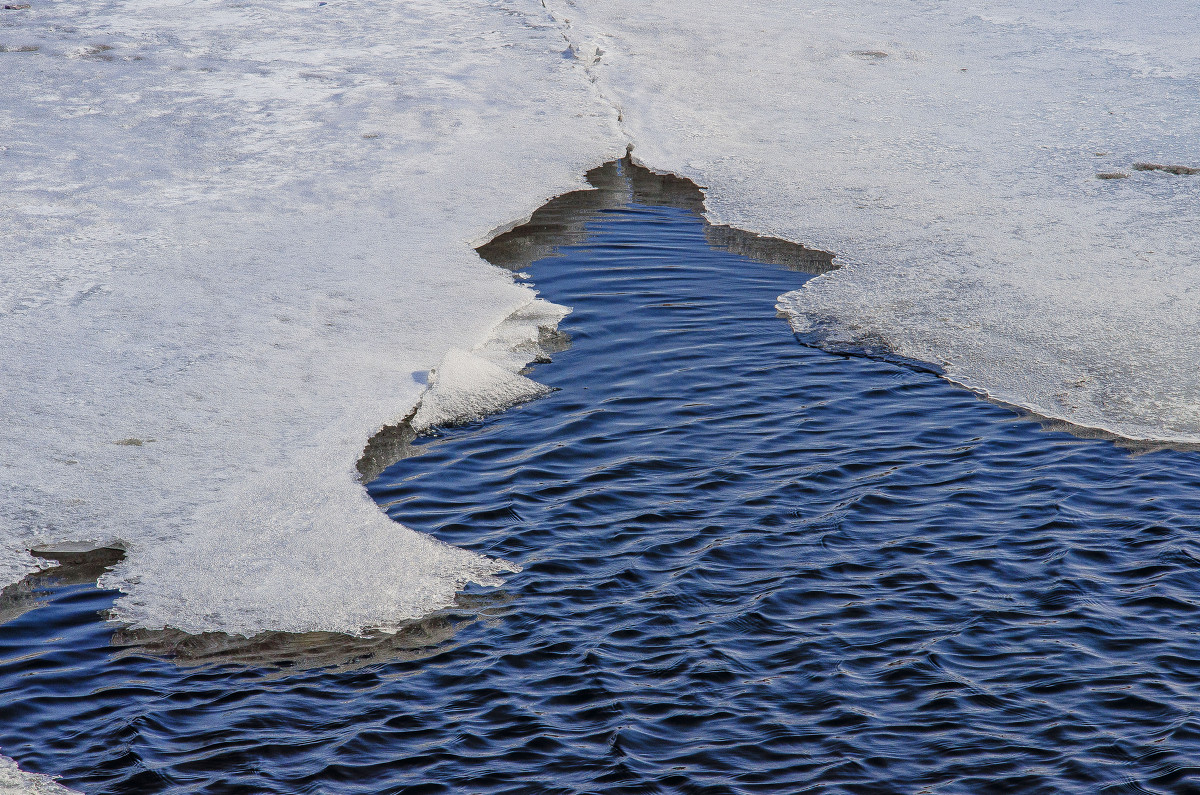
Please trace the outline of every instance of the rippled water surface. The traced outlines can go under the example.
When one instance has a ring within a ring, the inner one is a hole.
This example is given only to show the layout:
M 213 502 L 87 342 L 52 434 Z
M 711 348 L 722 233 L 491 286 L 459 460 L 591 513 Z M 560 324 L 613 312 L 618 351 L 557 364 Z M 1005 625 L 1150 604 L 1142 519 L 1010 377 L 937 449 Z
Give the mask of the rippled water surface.
M 543 296 L 576 309 L 560 326 L 572 343 L 531 375 L 558 390 L 549 397 L 417 443 L 419 454 L 392 465 L 369 489 L 395 519 L 456 544 L 522 564 L 501 592 L 467 594 L 461 607 L 390 638 L 270 637 L 246 641 L 116 631 L 100 619 L 113 594 L 46 575 L 7 595 L 0 632 L 0 748 L 30 770 L 58 774 L 82 792 L 883 793 L 1115 793 L 1200 791 L 1200 543 L 1200 458 L 1167 450 L 1137 456 L 1112 444 L 1048 430 L 917 369 L 805 348 L 774 313 L 775 298 L 809 276 L 711 247 L 691 210 L 636 202 L 621 205 L 595 209 L 577 243 L 527 269 Z

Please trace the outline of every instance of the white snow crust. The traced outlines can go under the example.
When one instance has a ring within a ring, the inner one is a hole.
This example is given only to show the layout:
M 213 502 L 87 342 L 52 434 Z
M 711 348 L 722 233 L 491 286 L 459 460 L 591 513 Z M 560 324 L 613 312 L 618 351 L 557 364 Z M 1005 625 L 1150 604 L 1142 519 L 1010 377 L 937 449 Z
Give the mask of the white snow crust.
M 31 10 L 0 13 L 0 584 L 37 569 L 30 546 L 65 541 L 124 542 L 130 554 L 103 582 L 122 591 L 115 617 L 136 626 L 236 632 L 383 629 L 448 604 L 467 581 L 489 584 L 511 565 L 450 547 L 388 521 L 354 480 L 355 462 L 373 431 L 410 413 L 429 382 L 418 425 L 468 419 L 544 391 L 518 372 L 535 354 L 536 331 L 564 313 L 481 261 L 471 248 L 557 194 L 580 186 L 583 171 L 633 149 L 640 163 L 705 185 L 711 219 L 836 252 L 843 267 L 780 299 L 798 330 L 831 347 L 881 349 L 940 365 L 948 377 L 1015 405 L 1134 438 L 1200 442 L 1200 321 L 1196 269 L 1200 178 L 1130 170 L 1135 161 L 1200 166 L 1198 6 L 1180 0 L 1064 3 L 835 0 L 782 3 L 619 0 L 194 0 L 37 0 Z
M 581 187 L 584 170 L 625 151 L 612 110 L 568 58 L 559 26 L 534 2 L 203 0 L 191 2 L 40 0 L 28 11 L 0 12 L 0 220 L 0 585 L 40 565 L 23 550 L 63 540 L 124 541 L 130 554 L 102 583 L 122 590 L 115 617 L 134 626 L 236 632 L 382 629 L 448 605 L 467 581 L 490 584 L 512 565 L 457 549 L 393 523 L 372 503 L 356 479 L 355 464 L 371 434 L 408 414 L 424 387 L 425 374 L 451 350 L 479 348 L 509 314 L 530 307 L 535 294 L 479 258 L 470 247 L 562 191 Z
M 79 795 L 74 790 L 70 790 L 57 783 L 53 778 L 20 770 L 15 761 L 0 755 L 0 795 Z
M 707 205 L 713 220 L 835 251 L 844 266 L 780 300 L 797 330 L 836 349 L 878 349 L 940 365 L 947 377 L 1009 403 L 1134 439 L 1200 442 L 1200 178 L 1130 170 L 1139 161 L 1200 167 L 1200 39 L 1200 5 L 1186 0 L 937 2 L 933 0 L 841 0 L 782 3 L 614 0 L 549 0 L 607 99 L 619 108 L 636 157 L 654 169 L 677 172 L 707 187 Z M 1109 171 L 1129 173 L 1130 179 L 1097 179 Z
M 526 365 L 541 355 L 540 339 L 541 329 L 554 329 L 569 309 L 540 299 L 535 299 L 514 312 L 493 330 L 486 342 L 474 352 L 451 349 L 437 368 L 430 373 L 429 384 L 410 423 L 414 431 L 422 433 L 436 426 L 447 426 L 476 420 L 548 394 L 551 389 L 520 374 Z

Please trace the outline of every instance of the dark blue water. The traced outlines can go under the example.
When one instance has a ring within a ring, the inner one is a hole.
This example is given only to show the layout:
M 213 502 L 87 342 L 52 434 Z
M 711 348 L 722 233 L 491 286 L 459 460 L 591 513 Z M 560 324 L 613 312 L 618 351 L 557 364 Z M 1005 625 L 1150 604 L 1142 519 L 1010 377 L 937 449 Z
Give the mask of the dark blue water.
M 629 203 L 593 209 L 573 245 L 527 269 L 543 296 L 576 309 L 560 326 L 572 343 L 531 375 L 560 390 L 543 399 L 424 441 L 371 485 L 371 494 L 399 521 L 456 544 L 522 564 L 501 592 L 468 594 L 461 606 L 392 638 L 266 637 L 253 640 L 119 632 L 99 619 L 113 596 L 88 585 L 35 581 L 8 608 L 41 604 L 0 626 L 0 747 L 30 770 L 58 774 L 84 792 L 459 793 L 1200 793 L 1200 456 L 1168 450 L 1135 456 L 1111 443 L 1054 432 L 914 368 L 805 348 L 774 313 L 775 297 L 809 277 L 709 246 L 712 233 L 690 209 Z

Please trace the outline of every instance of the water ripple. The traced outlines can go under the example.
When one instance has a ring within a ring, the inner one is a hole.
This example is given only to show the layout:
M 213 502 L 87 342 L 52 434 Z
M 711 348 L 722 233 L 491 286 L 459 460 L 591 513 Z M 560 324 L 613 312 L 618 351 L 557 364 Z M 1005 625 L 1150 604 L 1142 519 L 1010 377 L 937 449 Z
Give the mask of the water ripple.
M 462 605 L 393 637 L 205 637 L 117 631 L 99 620 L 113 595 L 47 574 L 10 604 L 0 641 L 0 746 L 29 770 L 58 774 L 84 792 L 1007 793 L 1200 792 L 1200 542 L 1200 458 L 1165 450 L 1135 456 L 1109 442 L 1052 431 L 923 372 L 889 362 L 835 355 L 798 344 L 773 309 L 775 298 L 808 276 L 709 247 L 711 235 L 691 209 L 636 203 L 596 208 L 562 254 L 526 268 L 545 297 L 576 309 L 561 325 L 573 344 L 533 374 L 559 391 L 504 414 L 420 441 L 369 488 L 395 518 L 453 543 L 523 564 L 499 594 L 466 594 Z

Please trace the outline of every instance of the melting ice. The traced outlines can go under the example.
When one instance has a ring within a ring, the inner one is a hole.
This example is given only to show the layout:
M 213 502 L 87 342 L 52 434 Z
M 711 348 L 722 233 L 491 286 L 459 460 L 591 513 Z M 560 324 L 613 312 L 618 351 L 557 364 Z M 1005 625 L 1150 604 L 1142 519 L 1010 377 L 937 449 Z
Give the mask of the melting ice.
M 21 770 L 13 760 L 0 755 L 0 795 L 78 795 L 74 790 L 70 790 L 60 785 L 51 777 L 31 773 Z
M 1133 437 L 1200 442 L 1195 255 L 1200 178 L 1132 168 L 1138 162 L 1199 166 L 1197 8 L 1191 3 L 957 4 L 863 0 L 782 4 L 537 0 L 145 3 L 140 0 L 48 1 L 0 15 L 0 175 L 0 342 L 0 445 L 0 582 L 12 582 L 41 565 L 26 551 L 37 544 L 69 540 L 122 541 L 130 553 L 105 583 L 123 590 L 116 616 L 138 626 L 243 632 L 383 628 L 447 604 L 467 581 L 490 583 L 511 565 L 450 547 L 387 521 L 355 481 L 355 462 L 373 431 L 410 413 L 434 370 L 422 423 L 467 417 L 536 395 L 540 388 L 517 374 L 538 325 L 562 314 L 478 259 L 470 246 L 580 182 L 584 170 L 633 150 L 640 162 L 705 184 L 712 219 L 837 252 L 845 266 L 780 299 L 797 330 L 831 347 L 880 348 L 938 364 L 951 379 L 1041 413 Z
M 0 192 L 0 340 L 0 416 L 4 475 L 0 480 L 0 581 L 11 582 L 40 565 L 25 549 L 62 540 L 122 541 L 130 554 L 104 582 L 125 592 L 115 614 L 132 625 L 246 633 L 386 627 L 447 605 L 467 581 L 487 583 L 512 566 L 443 544 L 392 523 L 365 495 L 354 468 L 365 442 L 380 426 L 406 416 L 425 387 L 419 378 L 455 348 L 495 368 L 513 368 L 517 355 L 488 350 L 485 342 L 510 314 L 535 307 L 533 292 L 481 261 L 471 248 L 497 226 L 523 217 L 555 193 L 580 187 L 586 167 L 624 153 L 613 110 L 562 56 L 562 32 L 539 5 L 420 2 L 78 2 L 67 0 L 0 15 L 4 191 Z
M 687 175 L 708 187 L 708 209 L 714 220 L 836 251 L 845 267 L 781 299 L 797 330 L 833 348 L 879 349 L 937 364 L 953 380 L 1042 414 L 1140 439 L 1200 442 L 1200 280 L 1197 276 L 1200 178 L 1135 168 L 1140 163 L 1200 167 L 1200 46 L 1192 34 L 1200 20 L 1200 6 L 1187 2 L 972 3 L 847 1 L 779 4 L 681 2 L 648 4 L 618 0 L 604 3 L 559 3 L 556 14 L 584 50 L 601 54 L 591 69 L 606 97 L 621 108 L 624 127 L 646 165 Z

